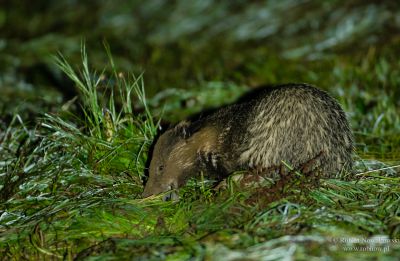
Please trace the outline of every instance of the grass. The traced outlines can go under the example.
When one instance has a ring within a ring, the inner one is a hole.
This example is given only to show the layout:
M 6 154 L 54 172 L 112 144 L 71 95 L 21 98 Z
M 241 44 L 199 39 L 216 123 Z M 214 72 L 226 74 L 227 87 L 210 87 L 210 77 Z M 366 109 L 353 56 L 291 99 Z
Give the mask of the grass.
M 4 54 L 0 56 L 0 197 L 0 260 L 239 260 L 323 259 L 344 260 L 397 260 L 400 256 L 400 167 L 400 105 L 399 100 L 400 64 L 395 55 L 399 50 L 397 4 L 372 1 L 330 1 L 323 4 L 288 0 L 281 2 L 228 2 L 195 4 L 188 2 L 133 1 L 122 4 L 88 3 L 60 0 L 60 4 L 50 5 L 44 1 L 28 8 L 20 3 L 7 3 L 8 9 L 0 8 L 0 26 L 4 33 L 0 46 Z M 305 174 L 284 183 L 269 183 L 261 189 L 244 188 L 231 177 L 221 191 L 215 191 L 200 181 L 193 181 L 180 190 L 181 200 L 177 202 L 163 202 L 160 196 L 141 198 L 149 149 L 161 128 L 204 110 L 232 102 L 254 85 L 305 81 L 326 90 L 338 99 L 347 113 L 356 137 L 356 175 L 346 180 L 312 178 L 304 182 Z M 78 40 L 85 35 L 90 57 Z M 106 55 L 98 43 L 101 38 L 107 38 Z M 77 87 L 71 98 L 63 92 L 72 86 Z M 63 55 L 52 57 L 59 49 Z M 28 26 L 20 21 L 33 21 Z
M 249 200 L 254 193 L 232 181 L 228 181 L 227 189 L 217 192 L 198 182 L 191 183 L 180 191 L 182 199 L 178 202 L 162 202 L 160 196 L 142 199 L 140 195 L 149 148 L 158 130 L 159 122 L 155 122 L 151 106 L 159 108 L 161 99 L 169 100 L 171 105 L 178 99 L 189 102 L 194 96 L 201 105 L 177 116 L 182 117 L 201 108 L 208 99 L 199 97 L 199 93 L 206 96 L 208 91 L 186 92 L 186 96 L 175 95 L 179 90 L 166 91 L 151 99 L 145 97 L 142 76 L 126 76 L 119 71 L 106 47 L 112 73 L 108 75 L 105 70 L 98 74 L 90 70 L 89 60 L 83 45 L 82 50 L 82 68 L 76 71 L 62 55 L 56 57 L 56 63 L 78 87 L 82 106 L 83 119 L 62 110 L 56 114 L 45 114 L 37 123 L 35 128 L 29 128 L 17 113 L 1 136 L 1 173 L 0 256 L 5 260 L 30 259 L 46 260 L 61 259 L 116 260 L 127 259 L 208 260 L 263 259 L 274 260 L 286 258 L 304 259 L 330 256 L 336 259 L 366 258 L 371 260 L 384 257 L 395 260 L 400 256 L 400 205 L 399 170 L 394 168 L 373 172 L 364 172 L 369 169 L 378 169 L 388 165 L 364 159 L 381 152 L 398 160 L 396 129 L 389 125 L 376 133 L 378 124 L 384 126 L 398 121 L 397 109 L 385 104 L 387 118 L 379 118 L 380 100 L 368 120 L 376 123 L 364 129 L 356 125 L 358 141 L 363 140 L 357 146 L 360 157 L 358 170 L 361 174 L 347 181 L 331 179 L 318 181 L 315 185 L 303 186 L 297 182 L 281 188 L 272 185 L 264 189 L 256 202 Z M 211 83 L 207 88 L 240 94 L 244 89 L 240 86 Z M 346 96 L 342 96 L 342 102 L 347 108 L 358 113 L 351 116 L 353 123 L 362 118 Z M 370 239 L 379 235 L 380 240 L 398 240 L 388 243 L 368 243 L 354 240 Z M 165 116 L 177 108 L 172 105 L 162 109 Z M 376 138 L 381 142 L 374 142 L 378 149 L 367 144 Z M 382 81 L 373 76 L 365 81 Z M 350 80 L 342 77 L 339 86 Z M 343 75 L 353 75 L 358 71 L 350 71 Z M 365 247 L 364 251 L 357 251 L 356 247 Z M 208 106 L 216 106 L 212 100 Z M 391 146 L 385 147 L 387 141 Z

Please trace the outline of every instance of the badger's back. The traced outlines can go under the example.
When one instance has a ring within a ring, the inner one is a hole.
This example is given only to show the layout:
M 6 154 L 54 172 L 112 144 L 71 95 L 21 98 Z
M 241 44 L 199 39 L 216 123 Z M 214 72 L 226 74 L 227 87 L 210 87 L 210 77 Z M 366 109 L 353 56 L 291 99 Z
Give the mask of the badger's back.
M 233 168 L 240 166 L 247 168 L 252 168 L 278 166 L 284 161 L 296 168 L 319 155 L 321 155 L 315 163 L 315 167 L 320 167 L 327 176 L 331 176 L 346 168 L 350 168 L 352 160 L 353 139 L 349 124 L 343 111 L 337 101 L 325 92 L 311 86 L 303 84 L 286 85 L 262 90 L 245 102 L 223 109 L 214 116 L 215 126 L 222 125 L 220 140 L 225 146 L 225 157 Z

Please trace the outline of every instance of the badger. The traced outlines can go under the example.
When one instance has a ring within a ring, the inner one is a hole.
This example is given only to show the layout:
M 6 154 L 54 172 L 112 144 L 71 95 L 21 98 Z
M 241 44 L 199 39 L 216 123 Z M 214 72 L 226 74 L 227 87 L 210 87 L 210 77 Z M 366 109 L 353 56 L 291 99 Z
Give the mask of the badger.
M 326 92 L 307 84 L 288 84 L 276 86 L 260 88 L 247 95 L 234 104 L 221 108 L 210 114 L 191 121 L 182 121 L 174 127 L 169 129 L 158 138 L 153 150 L 149 168 L 149 176 L 142 195 L 144 197 L 180 188 L 191 178 L 197 176 L 201 173 L 216 180 L 222 180 L 234 171 L 279 166 L 284 162 L 295 168 L 320 154 L 315 163 L 325 177 L 334 177 L 343 170 L 350 170 L 352 166 L 353 136 L 347 118 L 339 103 Z

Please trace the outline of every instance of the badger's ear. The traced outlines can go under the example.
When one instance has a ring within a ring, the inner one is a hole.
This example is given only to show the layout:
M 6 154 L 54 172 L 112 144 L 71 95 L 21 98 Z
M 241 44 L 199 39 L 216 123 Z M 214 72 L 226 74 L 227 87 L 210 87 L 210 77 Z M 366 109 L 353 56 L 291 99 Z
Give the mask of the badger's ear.
M 179 123 L 174 127 L 174 133 L 178 136 L 184 139 L 185 139 L 189 138 L 192 134 L 191 123 L 187 121 L 183 121 Z

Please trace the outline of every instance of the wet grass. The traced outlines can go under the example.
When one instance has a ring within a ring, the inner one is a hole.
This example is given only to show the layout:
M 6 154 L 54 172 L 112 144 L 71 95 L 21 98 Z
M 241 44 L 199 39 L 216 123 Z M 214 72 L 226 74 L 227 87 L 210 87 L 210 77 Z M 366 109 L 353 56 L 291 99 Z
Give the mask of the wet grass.
M 334 259 L 397 260 L 400 256 L 400 105 L 399 100 L 400 64 L 396 56 L 400 39 L 391 33 L 397 26 L 392 4 L 377 4 L 372 1 L 332 1 L 324 5 L 287 1 L 271 5 L 266 11 L 255 3 L 244 5 L 238 2 L 227 8 L 225 3 L 196 5 L 177 3 L 172 16 L 167 15 L 170 5 L 140 4 L 142 20 L 132 21 L 132 16 L 115 13 L 116 6 L 79 6 L 64 1 L 64 10 L 58 18 L 48 14 L 41 27 L 38 19 L 28 27 L 7 27 L 4 48 L 8 53 L 0 58 L 5 73 L 1 76 L 0 119 L 0 258 L 6 260 L 83 260 L 165 260 L 265 260 L 330 258 Z M 245 188 L 229 177 L 224 188 L 216 191 L 203 182 L 193 181 L 180 190 L 181 200 L 176 202 L 163 202 L 162 195 L 141 199 L 149 149 L 160 128 L 204 110 L 232 102 L 249 89 L 264 83 L 272 84 L 285 82 L 307 82 L 326 90 L 338 99 L 347 113 L 356 137 L 356 174 L 343 180 L 311 178 L 302 172 L 299 179 L 288 179 L 283 183 L 269 183 L 260 189 Z M 101 23 L 101 19 L 88 19 L 87 24 L 74 28 L 84 34 L 96 24 L 87 41 L 88 50 L 79 47 L 80 39 L 67 34 L 73 29 L 64 28 L 62 34 L 43 34 L 55 19 L 81 21 L 88 7 L 93 9 L 92 17 L 109 17 L 109 23 Z M 92 42 L 99 39 L 100 32 L 107 32 L 109 46 L 98 48 Z M 260 30 L 263 19 L 272 20 L 270 30 Z M 62 90 L 66 86 L 76 86 L 71 97 Z M 13 20 L 4 20 L 0 9 L 0 26 L 10 25 Z M 136 22 L 140 25 L 134 34 L 128 30 Z M 60 10 L 58 5 L 46 5 L 49 11 Z M 30 41 L 18 42 L 19 34 Z M 310 24 L 319 30 L 307 32 Z M 204 9 L 211 14 L 202 20 Z M 129 62 L 124 53 L 136 59 Z M 293 21 L 289 26 L 281 17 Z M 228 17 L 228 21 L 222 22 L 221 17 Z M 63 55 L 54 56 L 59 49 Z M 305 8 L 311 12 L 303 15 Z
M 218 192 L 196 182 L 181 190 L 181 200 L 177 202 L 162 202 L 160 196 L 141 199 L 142 185 L 148 150 L 157 132 L 157 124 L 154 120 L 149 103 L 157 107 L 161 97 L 171 104 L 177 99 L 184 105 L 196 97 L 198 103 L 205 102 L 199 108 L 208 105 L 195 89 L 182 97 L 173 90 L 146 100 L 142 77 L 121 75 L 109 55 L 112 74 L 96 74 L 90 70 L 89 60 L 83 48 L 83 66 L 78 72 L 60 55 L 55 62 L 78 86 L 82 101 L 83 120 L 64 112 L 57 114 L 45 114 L 37 123 L 36 128 L 28 128 L 17 113 L 1 136 L 2 152 L 1 199 L 1 256 L 7 259 L 79 259 L 87 257 L 106 259 L 121 259 L 134 257 L 140 259 L 205 259 L 266 258 L 277 259 L 293 256 L 297 258 L 331 256 L 337 258 L 359 257 L 361 253 L 351 247 L 380 247 L 378 251 L 360 251 L 364 257 L 399 256 L 399 242 L 373 244 L 344 242 L 349 239 L 379 236 L 387 240 L 400 238 L 399 199 L 400 195 L 398 169 L 390 168 L 380 171 L 366 172 L 390 166 L 384 163 L 398 164 L 398 137 L 394 135 L 397 126 L 384 125 L 379 134 L 374 134 L 379 116 L 383 113 L 396 118 L 381 123 L 388 124 L 398 121 L 397 115 L 391 114 L 396 108 L 385 105 L 386 111 L 379 113 L 379 101 L 375 108 L 377 119 L 371 116 L 371 125 L 354 122 L 364 118 L 357 114 L 350 117 L 357 132 L 358 175 L 347 181 L 316 179 L 308 187 L 288 180 L 286 185 L 276 184 L 255 194 L 232 181 L 228 181 L 226 189 Z M 244 88 L 231 84 L 222 91 L 237 93 Z M 342 102 L 349 109 L 353 109 L 348 94 L 342 96 Z M 178 108 L 165 106 L 163 112 L 165 116 Z M 108 95 L 97 92 L 100 84 L 105 84 L 104 89 Z M 137 112 L 132 106 L 132 101 L 140 102 Z M 222 87 L 211 84 L 215 91 Z M 115 100 L 122 101 L 117 107 Z M 380 138 L 371 143 L 375 136 Z M 207 90 L 201 94 L 207 97 Z M 196 105 L 190 107 L 195 112 Z

